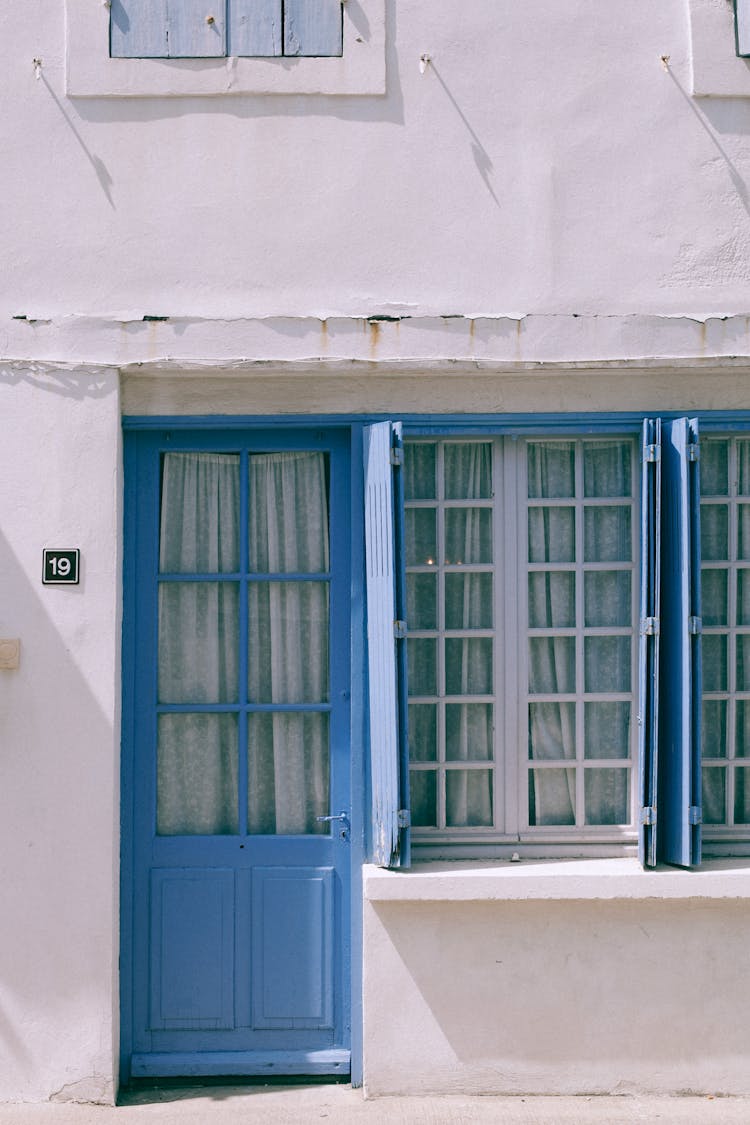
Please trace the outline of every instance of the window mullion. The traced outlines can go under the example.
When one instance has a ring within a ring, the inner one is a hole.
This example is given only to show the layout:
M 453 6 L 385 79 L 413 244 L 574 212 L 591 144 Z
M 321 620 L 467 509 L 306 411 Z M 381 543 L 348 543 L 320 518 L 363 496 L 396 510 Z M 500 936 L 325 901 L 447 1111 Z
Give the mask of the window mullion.
M 738 542 L 737 525 L 739 517 L 738 495 L 739 489 L 739 474 L 737 441 L 733 438 L 729 443 L 729 461 L 728 550 L 727 662 L 727 742 L 725 749 L 727 763 L 734 763 L 736 743 L 736 713 L 737 707 L 736 690 L 737 614 L 737 587 L 739 576 L 737 563 L 738 555 Z M 724 767 L 725 779 L 725 824 L 734 825 L 735 765 L 729 764 Z
M 575 682 L 576 692 L 575 715 L 575 786 L 576 798 L 575 821 L 577 827 L 583 827 L 585 819 L 584 771 L 582 765 L 584 741 L 584 712 L 583 695 L 585 686 L 584 671 L 584 633 L 585 623 L 584 578 L 583 561 L 584 557 L 583 460 L 583 442 L 577 441 L 575 447 L 575 580 L 576 602 L 575 612 L 576 630 L 575 653 Z
M 444 464 L 444 444 L 440 441 L 437 445 L 436 469 L 437 475 L 437 510 L 436 515 L 437 555 L 436 559 L 438 588 L 437 692 L 438 696 L 437 709 L 437 732 L 438 762 L 436 771 L 437 827 L 444 830 L 447 826 L 446 811 L 446 776 L 445 763 L 446 759 L 445 664 L 445 575 Z

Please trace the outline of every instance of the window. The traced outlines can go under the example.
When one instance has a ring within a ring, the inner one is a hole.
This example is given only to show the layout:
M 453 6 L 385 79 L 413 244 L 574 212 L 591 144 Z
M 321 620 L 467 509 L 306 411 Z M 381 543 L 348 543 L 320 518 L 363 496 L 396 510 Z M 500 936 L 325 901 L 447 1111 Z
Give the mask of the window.
M 431 854 L 450 854 L 467 845 L 488 855 L 519 842 L 542 854 L 603 853 L 637 841 L 643 862 L 694 865 L 701 855 L 701 670 L 699 456 L 697 420 L 643 420 L 641 437 L 600 424 L 597 432 L 573 434 L 550 428 L 472 436 L 470 426 L 451 434 L 418 427 L 401 455 L 399 426 L 384 422 L 369 428 L 365 448 L 370 734 L 377 862 L 404 863 L 408 852 L 407 784 L 414 838 Z M 708 704 L 732 705 L 733 730 L 745 722 L 744 678 L 727 681 L 720 670 L 731 661 L 744 668 L 743 616 L 734 623 L 728 613 L 702 637 Z M 744 801 L 744 768 L 716 761 L 708 786 L 719 786 L 719 769 L 734 779 L 733 807 Z M 735 568 L 740 589 L 745 575 L 729 533 L 719 543 L 720 572 Z M 745 505 L 738 501 L 735 521 L 741 529 Z M 709 477 L 720 452 L 709 448 Z M 724 513 L 732 500 L 724 498 L 713 506 Z M 393 534 L 385 525 L 392 509 Z
M 703 617 L 702 655 L 703 673 L 703 788 L 703 823 L 713 839 L 746 834 L 750 823 L 750 623 L 750 438 L 716 438 L 703 439 L 701 455 L 701 582 Z
M 635 838 L 633 767 L 636 757 L 635 686 L 637 678 L 637 449 L 633 437 L 573 439 L 513 439 L 407 442 L 405 462 L 405 501 L 411 814 L 416 838 L 461 836 L 565 839 L 571 836 L 617 840 Z
M 112 0 L 110 15 L 110 50 L 113 58 L 186 58 L 302 56 L 341 56 L 343 40 L 341 0 L 181 0 L 180 4 L 171 4 L 166 0 Z

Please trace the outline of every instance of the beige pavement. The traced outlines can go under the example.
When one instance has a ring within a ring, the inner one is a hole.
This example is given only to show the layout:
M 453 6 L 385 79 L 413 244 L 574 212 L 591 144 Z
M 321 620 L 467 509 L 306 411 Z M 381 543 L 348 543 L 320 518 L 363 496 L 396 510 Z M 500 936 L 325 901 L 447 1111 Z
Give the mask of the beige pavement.
M 499 1125 L 629 1125 L 651 1121 L 661 1125 L 750 1125 L 750 1098 L 540 1097 L 394 1097 L 365 1100 L 361 1092 L 344 1085 L 282 1086 L 277 1085 L 153 1090 L 129 1096 L 126 1103 L 115 1108 L 64 1103 L 0 1106 L 0 1125 L 198 1125 L 367 1125 L 372 1122 L 411 1125 L 470 1125 L 488 1123 Z

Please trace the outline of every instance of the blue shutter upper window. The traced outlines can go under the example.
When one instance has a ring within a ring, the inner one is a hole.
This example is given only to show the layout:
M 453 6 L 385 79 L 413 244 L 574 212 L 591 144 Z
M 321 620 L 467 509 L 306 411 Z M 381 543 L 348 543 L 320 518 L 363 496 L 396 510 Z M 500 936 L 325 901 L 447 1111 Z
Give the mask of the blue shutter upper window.
M 114 58 L 165 58 L 264 57 L 332 57 L 341 55 L 343 48 L 342 0 L 263 0 L 112 0 L 110 22 L 110 55 Z

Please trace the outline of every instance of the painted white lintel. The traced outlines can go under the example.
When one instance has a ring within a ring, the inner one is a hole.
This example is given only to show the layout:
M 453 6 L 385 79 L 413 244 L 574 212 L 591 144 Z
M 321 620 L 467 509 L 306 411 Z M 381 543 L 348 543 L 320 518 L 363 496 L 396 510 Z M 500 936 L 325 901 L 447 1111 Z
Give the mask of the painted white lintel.
M 717 860 L 705 862 L 697 871 L 667 867 L 645 872 L 635 858 L 532 861 L 486 863 L 454 862 L 416 864 L 408 871 L 389 871 L 366 864 L 364 871 L 364 896 L 366 901 L 378 903 L 559 900 L 674 899 L 750 899 L 750 863 L 746 860 Z
M 586 366 L 597 369 L 611 365 L 724 368 L 750 366 L 750 315 L 694 317 L 645 314 L 605 315 L 539 314 L 516 316 L 327 316 L 213 317 L 129 314 L 122 316 L 56 315 L 29 308 L 0 327 L 0 357 L 37 362 L 67 360 L 148 372 L 171 371 L 250 370 L 267 364 L 280 368 L 343 371 L 352 366 L 390 372 L 416 370 L 527 370 Z

